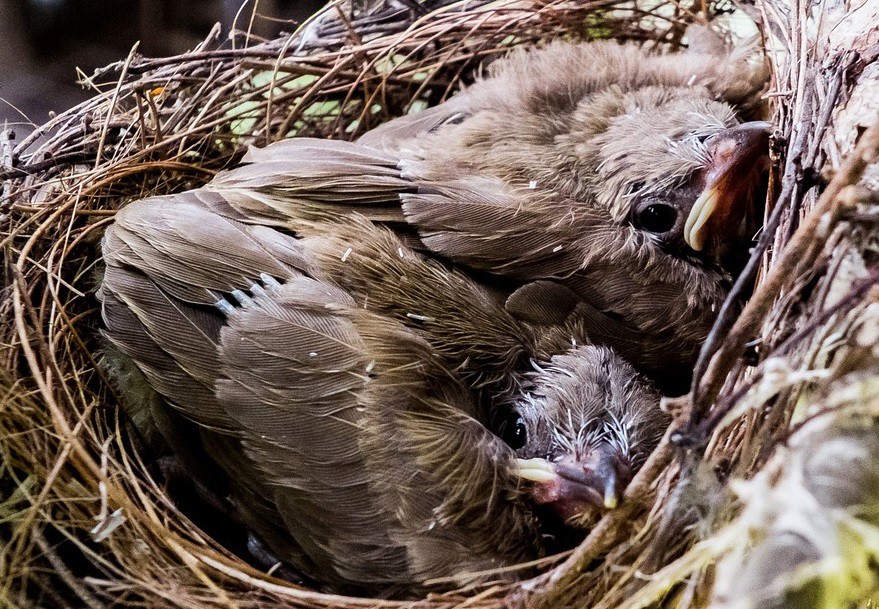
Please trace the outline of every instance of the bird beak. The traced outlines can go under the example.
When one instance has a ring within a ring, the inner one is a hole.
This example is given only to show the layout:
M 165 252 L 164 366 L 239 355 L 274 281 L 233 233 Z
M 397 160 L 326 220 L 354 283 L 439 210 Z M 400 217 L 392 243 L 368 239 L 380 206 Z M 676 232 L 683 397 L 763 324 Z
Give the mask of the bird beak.
M 616 508 L 631 477 L 631 470 L 627 459 L 619 449 L 608 444 L 602 444 L 591 449 L 580 461 L 567 458 L 557 462 L 550 462 L 543 458 L 517 459 L 516 472 L 519 478 L 529 482 L 529 495 L 539 504 L 549 504 L 567 523 L 575 525 L 587 523 L 598 513 Z
M 684 240 L 696 252 L 708 252 L 721 258 L 730 242 L 740 242 L 749 230 L 756 229 L 755 219 L 756 213 L 755 192 L 763 180 L 768 162 L 768 141 L 772 126 L 765 122 L 748 122 L 729 129 L 717 135 L 708 142 L 711 160 L 701 177 L 704 184 L 704 188 L 691 209 L 684 226 Z

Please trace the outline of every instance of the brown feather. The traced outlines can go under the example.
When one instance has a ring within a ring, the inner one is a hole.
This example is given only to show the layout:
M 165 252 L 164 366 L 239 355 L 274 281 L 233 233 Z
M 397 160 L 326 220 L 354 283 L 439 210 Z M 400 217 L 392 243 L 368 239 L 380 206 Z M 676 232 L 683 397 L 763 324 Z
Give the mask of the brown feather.
M 313 235 L 314 227 L 354 215 L 392 227 L 413 248 L 448 261 L 509 295 L 524 284 L 549 279 L 570 289 L 605 319 L 616 319 L 643 338 L 643 348 L 625 348 L 624 355 L 667 390 L 682 391 L 686 374 L 728 290 L 730 273 L 717 259 L 690 250 L 681 238 L 682 221 L 668 234 L 659 236 L 637 227 L 632 216 L 643 197 L 677 206 L 679 216 L 686 213 L 700 191 L 696 185 L 711 162 L 711 151 L 704 143 L 737 123 L 736 104 L 750 107 L 763 85 L 766 70 L 746 53 L 735 53 L 727 60 L 695 53 L 664 55 L 610 42 L 579 45 L 555 43 L 541 50 L 518 51 L 491 66 L 488 76 L 439 107 L 389 122 L 353 143 L 298 138 L 249 151 L 243 166 L 220 174 L 205 191 L 219 194 L 230 209 L 229 217 Z M 614 337 L 600 326 L 587 334 L 616 348 Z M 525 322 L 545 315 L 518 310 L 516 315 Z M 745 251 L 746 242 L 730 245 Z
M 136 202 L 122 212 L 104 239 L 107 274 L 101 290 L 108 338 L 143 371 L 151 385 L 171 405 L 198 424 L 201 449 L 228 475 L 225 484 L 239 519 L 279 558 L 306 576 L 340 590 L 411 594 L 428 578 L 466 584 L 478 572 L 539 557 L 544 550 L 539 521 L 514 472 L 515 453 L 487 428 L 493 411 L 515 402 L 518 385 L 528 383 L 529 358 L 538 356 L 533 329 L 510 318 L 497 298 L 471 280 L 405 248 L 391 232 L 355 216 L 298 238 L 215 214 L 216 201 L 206 204 L 187 196 Z M 205 468 L 192 437 L 186 450 L 178 451 L 194 473 Z M 188 227 L 209 232 L 214 242 L 207 257 L 204 236 L 188 239 Z M 181 445 L 176 429 L 160 429 L 172 447 Z M 577 402 L 571 408 L 602 409 L 598 404 Z M 279 281 L 267 280 L 261 268 L 269 268 Z M 659 414 L 649 393 L 646 410 Z M 223 249 L 227 257 L 217 260 L 211 252 Z M 235 290 L 250 291 L 235 302 Z M 454 336 L 447 331 L 464 323 Z M 226 304 L 211 306 L 219 296 Z
M 666 389 L 679 389 L 727 291 L 730 274 L 711 253 L 689 250 L 680 231 L 712 165 L 710 143 L 738 121 L 734 104 L 749 102 L 763 84 L 760 70 L 747 69 L 747 62 L 652 54 L 633 46 L 556 44 L 539 51 L 514 53 L 463 94 L 430 111 L 391 122 L 353 143 L 300 138 L 249 151 L 242 166 L 221 173 L 201 190 L 136 202 L 120 212 L 103 241 L 107 272 L 102 291 L 107 336 L 122 354 L 132 359 L 164 401 L 197 425 L 200 447 L 226 476 L 225 486 L 239 517 L 270 551 L 309 577 L 339 590 L 412 594 L 429 577 L 464 583 L 469 573 L 538 556 L 546 550 L 531 496 L 513 474 L 514 458 L 553 455 L 574 459 L 615 437 L 613 448 L 635 467 L 657 441 L 665 420 L 656 407 L 658 396 L 624 361 L 588 342 L 609 344 Z M 676 224 L 665 231 L 649 230 L 637 219 L 647 201 L 674 207 Z M 529 439 L 516 453 L 501 440 L 497 417 L 521 414 Z M 160 432 L 173 444 L 182 441 L 165 421 Z

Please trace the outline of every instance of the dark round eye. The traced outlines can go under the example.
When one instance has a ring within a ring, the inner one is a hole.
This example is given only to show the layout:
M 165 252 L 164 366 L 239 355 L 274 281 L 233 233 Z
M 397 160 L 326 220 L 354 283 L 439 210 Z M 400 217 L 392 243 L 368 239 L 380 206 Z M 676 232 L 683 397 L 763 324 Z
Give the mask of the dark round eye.
M 524 446 L 527 440 L 527 429 L 524 419 L 520 416 L 514 415 L 501 422 L 498 430 L 498 434 L 514 451 Z
M 654 233 L 663 233 L 672 229 L 676 223 L 677 213 L 673 207 L 663 204 L 655 203 L 646 207 L 638 213 L 638 225 L 645 230 Z

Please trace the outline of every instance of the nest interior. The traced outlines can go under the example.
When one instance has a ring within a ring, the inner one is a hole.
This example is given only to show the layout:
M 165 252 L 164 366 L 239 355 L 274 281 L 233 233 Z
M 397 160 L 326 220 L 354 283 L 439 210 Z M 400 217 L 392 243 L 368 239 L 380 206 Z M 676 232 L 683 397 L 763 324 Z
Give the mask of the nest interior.
M 8 130 L 0 134 L 0 244 L 4 272 L 0 296 L 0 599 L 3 606 L 366 607 L 395 605 L 496 607 L 509 605 L 622 607 L 734 605 L 733 599 L 817 598 L 826 606 L 859 606 L 878 589 L 873 538 L 876 510 L 851 511 L 853 505 L 876 506 L 864 478 L 852 464 L 875 460 L 877 351 L 876 188 L 878 65 L 877 1 L 847 6 L 766 0 L 740 7 L 719 3 L 532 0 L 452 3 L 440 0 L 417 7 L 389 2 L 331 6 L 294 34 L 264 42 L 243 34 L 222 42 L 215 33 L 190 54 L 153 60 L 136 54 L 85 79 L 96 95 L 16 143 Z M 767 96 L 777 124 L 770 195 L 775 202 L 738 292 L 756 275 L 754 293 L 740 316 L 723 309 L 698 365 L 696 392 L 669 404 L 677 422 L 627 491 L 624 503 L 600 522 L 582 545 L 533 580 L 398 602 L 327 595 L 269 577 L 226 550 L 179 510 L 132 445 L 113 390 L 98 365 L 98 243 L 116 208 L 132 200 L 196 187 L 236 161 L 245 148 L 299 135 L 352 139 L 382 121 L 438 103 L 469 81 L 484 61 L 512 47 L 562 37 L 573 40 L 615 38 L 674 48 L 686 43 L 687 25 L 725 23 L 735 11 L 757 22 L 773 75 Z M 799 561 L 787 570 L 762 568 L 756 548 L 772 558 L 774 531 L 797 532 L 818 559 L 850 556 L 834 536 L 842 529 L 860 534 L 859 559 L 837 561 L 835 569 L 802 570 L 821 561 Z M 814 470 L 811 450 L 842 438 L 850 449 L 819 460 L 847 464 L 838 473 Z M 809 477 L 843 479 L 852 498 L 840 505 L 837 488 L 827 501 Z M 793 526 L 782 519 L 815 504 Z

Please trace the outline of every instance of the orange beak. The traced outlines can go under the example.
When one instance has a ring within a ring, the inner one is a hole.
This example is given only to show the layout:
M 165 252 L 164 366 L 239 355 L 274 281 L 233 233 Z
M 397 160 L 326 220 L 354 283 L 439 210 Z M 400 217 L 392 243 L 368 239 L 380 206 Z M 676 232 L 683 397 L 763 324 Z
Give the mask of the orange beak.
M 517 459 L 517 475 L 530 483 L 529 494 L 536 503 L 549 505 L 570 525 L 586 524 L 598 514 L 616 508 L 624 490 L 631 478 L 631 470 L 626 457 L 621 454 L 618 448 L 603 443 L 591 449 L 580 461 L 569 458 L 556 462 L 550 462 L 543 458 Z
M 771 124 L 764 122 L 748 122 L 729 129 L 717 135 L 708 142 L 711 160 L 701 177 L 705 187 L 691 209 L 684 226 L 684 239 L 693 250 L 710 254 L 719 259 L 733 246 L 752 234 L 758 225 L 756 216 L 758 203 L 755 196 L 764 180 L 768 164 L 768 142 L 771 131 Z

